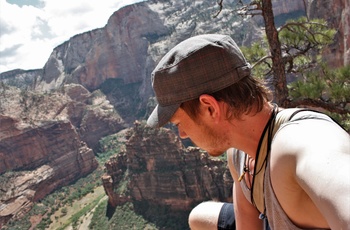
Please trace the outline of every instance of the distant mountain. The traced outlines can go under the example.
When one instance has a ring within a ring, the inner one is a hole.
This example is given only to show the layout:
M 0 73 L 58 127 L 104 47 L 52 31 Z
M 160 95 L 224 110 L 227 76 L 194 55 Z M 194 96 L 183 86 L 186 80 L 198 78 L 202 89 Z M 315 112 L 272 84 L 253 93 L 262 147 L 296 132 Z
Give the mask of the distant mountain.
M 144 116 L 149 97 L 153 95 L 150 80 L 150 74 L 158 61 L 167 51 L 181 41 L 193 35 L 207 33 L 219 33 L 231 35 L 239 45 L 247 45 L 261 38 L 262 32 L 258 25 L 259 18 L 245 19 L 231 11 L 238 5 L 230 0 L 225 1 L 224 8 L 217 18 L 212 17 L 220 10 L 215 1 L 193 1 L 189 0 L 177 1 L 154 1 L 142 2 L 124 7 L 115 12 L 109 19 L 105 27 L 97 29 L 76 35 L 54 49 L 42 70 L 29 71 L 15 70 L 0 74 L 0 79 L 7 84 L 22 88 L 29 88 L 38 91 L 46 91 L 60 88 L 65 84 L 73 83 L 80 84 L 90 91 L 101 88 L 107 94 L 109 99 L 126 121 L 132 122 L 137 118 Z M 293 2 L 288 6 L 278 4 L 275 9 L 281 14 L 304 10 L 302 0 Z M 124 86 L 130 89 L 119 92 Z M 129 114 L 130 109 L 134 112 Z

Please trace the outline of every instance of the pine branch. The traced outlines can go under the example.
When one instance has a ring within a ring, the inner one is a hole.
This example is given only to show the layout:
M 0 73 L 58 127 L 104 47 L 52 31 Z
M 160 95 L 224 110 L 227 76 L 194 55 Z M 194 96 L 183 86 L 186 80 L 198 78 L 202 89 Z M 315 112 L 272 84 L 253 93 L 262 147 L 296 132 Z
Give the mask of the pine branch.
M 252 65 L 252 69 L 253 68 L 257 65 L 258 65 L 263 62 L 267 59 L 270 58 L 270 59 L 273 58 L 269 55 L 267 55 L 261 58 L 255 63 Z
M 331 37 L 324 33 L 313 31 L 305 25 L 314 25 L 321 26 L 327 28 L 327 25 L 323 24 L 324 23 L 312 22 L 289 22 L 279 28 L 278 31 L 279 32 L 285 29 L 289 30 L 291 32 L 296 33 L 299 31 L 295 31 L 293 27 L 294 26 L 300 27 L 306 30 L 312 37 L 314 42 L 318 44 L 320 44 L 315 37 L 315 35 L 321 35 L 329 39 L 329 40 L 333 39 Z

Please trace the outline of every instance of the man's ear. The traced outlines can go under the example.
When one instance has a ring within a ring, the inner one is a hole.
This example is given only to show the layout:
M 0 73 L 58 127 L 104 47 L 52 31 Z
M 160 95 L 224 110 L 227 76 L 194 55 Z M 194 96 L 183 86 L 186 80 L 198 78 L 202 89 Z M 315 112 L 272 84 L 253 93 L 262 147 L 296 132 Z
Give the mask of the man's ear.
M 200 110 L 203 115 L 207 115 L 212 118 L 210 119 L 214 119 L 216 120 L 220 118 L 221 113 L 221 109 L 219 104 L 217 100 L 212 96 L 205 94 L 204 94 L 199 97 L 200 105 Z

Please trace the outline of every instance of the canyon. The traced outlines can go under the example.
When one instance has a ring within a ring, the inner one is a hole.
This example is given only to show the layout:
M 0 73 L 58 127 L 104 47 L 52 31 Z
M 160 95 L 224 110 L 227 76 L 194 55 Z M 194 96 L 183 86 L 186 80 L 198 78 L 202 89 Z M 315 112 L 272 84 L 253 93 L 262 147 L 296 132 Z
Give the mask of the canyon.
M 158 1 L 142 2 L 121 8 L 110 17 L 105 27 L 78 34 L 62 44 L 54 48 L 43 69 L 27 70 L 17 69 L 0 74 L 0 227 L 11 219 L 21 218 L 38 201 L 56 189 L 69 184 L 99 168 L 95 155 L 100 151 L 99 139 L 125 130 L 125 148 L 116 153 L 104 166 L 106 171 L 101 179 L 110 205 L 114 207 L 129 201 L 146 201 L 155 205 L 165 205 L 175 210 L 190 210 L 195 204 L 208 199 L 227 201 L 231 200 L 232 181 L 227 170 L 225 160 L 212 158 L 198 148 L 184 146 L 171 129 L 155 130 L 145 126 L 143 122 L 155 105 L 150 79 L 151 72 L 162 56 L 177 43 L 193 35 L 205 33 L 219 33 L 228 34 L 234 38 L 240 46 L 249 44 L 262 38 L 263 33 L 257 18 L 242 18 L 231 11 L 235 6 L 235 1 L 225 1 L 225 6 L 217 18 L 211 17 L 219 10 L 216 1 Z M 317 1 L 310 0 L 306 10 L 311 18 L 323 17 L 337 32 L 334 43 L 326 49 L 326 57 L 332 65 L 338 67 L 350 64 L 350 38 L 349 33 L 350 13 L 348 0 Z M 303 0 L 290 1 L 274 1 L 274 11 L 276 16 L 305 10 Z

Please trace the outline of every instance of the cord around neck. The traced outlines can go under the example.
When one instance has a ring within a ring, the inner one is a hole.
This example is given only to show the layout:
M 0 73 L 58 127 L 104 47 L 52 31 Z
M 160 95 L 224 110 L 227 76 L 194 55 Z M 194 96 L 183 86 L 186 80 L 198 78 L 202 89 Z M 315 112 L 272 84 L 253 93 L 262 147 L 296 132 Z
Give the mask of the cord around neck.
M 261 213 L 265 213 L 265 205 L 263 191 L 261 195 L 261 190 L 264 191 L 263 185 L 263 181 L 265 170 L 267 165 L 267 161 L 271 148 L 272 137 L 274 128 L 274 123 L 277 113 L 278 107 L 275 103 L 270 117 L 263 131 L 258 144 L 255 161 L 254 167 L 254 171 L 251 188 L 251 202 Z M 258 181 L 258 189 L 255 189 L 256 181 Z M 263 146 L 264 141 L 267 137 L 267 140 L 265 146 Z

